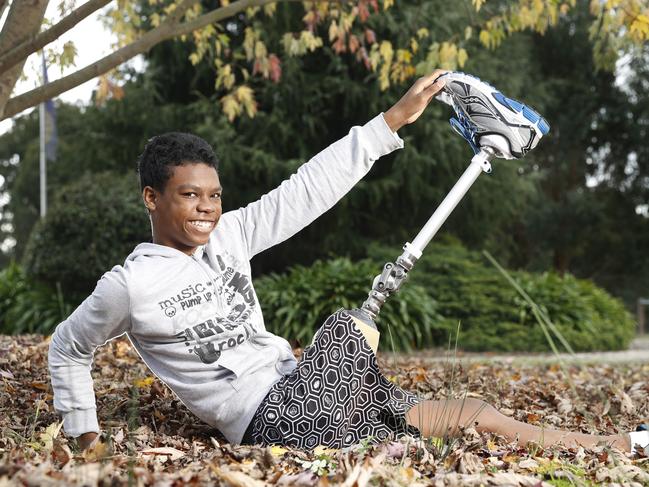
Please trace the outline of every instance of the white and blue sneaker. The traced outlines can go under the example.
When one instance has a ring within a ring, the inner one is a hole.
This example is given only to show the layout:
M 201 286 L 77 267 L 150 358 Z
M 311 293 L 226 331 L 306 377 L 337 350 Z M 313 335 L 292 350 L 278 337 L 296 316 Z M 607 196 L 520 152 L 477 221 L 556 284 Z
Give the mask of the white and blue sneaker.
M 475 153 L 479 152 L 482 147 L 490 147 L 495 153 L 496 157 L 507 159 L 519 159 L 536 146 L 541 138 L 549 132 L 549 125 L 540 115 L 529 107 L 515 100 L 506 97 L 495 88 L 475 77 L 461 72 L 449 72 L 439 76 L 447 82 L 436 97 L 454 108 L 457 117 L 450 118 L 451 126 L 468 141 Z

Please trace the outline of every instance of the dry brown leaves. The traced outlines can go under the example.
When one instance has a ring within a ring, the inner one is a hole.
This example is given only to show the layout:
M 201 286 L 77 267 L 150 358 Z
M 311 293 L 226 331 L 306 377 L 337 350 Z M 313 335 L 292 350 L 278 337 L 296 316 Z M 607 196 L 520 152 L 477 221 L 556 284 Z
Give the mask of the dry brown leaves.
M 189 412 L 169 389 L 154 378 L 125 339 L 115 340 L 97 350 L 93 371 L 99 418 L 104 434 L 94 448 L 80 453 L 74 440 L 62 434 L 60 419 L 52 407 L 52 393 L 47 370 L 48 341 L 39 335 L 0 336 L 0 485 L 148 485 L 177 487 L 186 485 L 279 486 L 342 485 L 346 487 L 372 485 L 404 486 L 517 485 L 523 486 L 608 484 L 638 486 L 649 485 L 649 458 L 633 457 L 603 445 L 591 450 L 559 448 L 519 447 L 495 435 L 479 434 L 470 427 L 455 441 L 403 439 L 383 444 L 363 444 L 346 451 L 319 449 L 307 452 L 276 447 L 230 446 L 216 430 L 204 424 Z M 458 361 L 431 365 L 420 359 L 379 357 L 385 375 L 402 387 L 416 392 L 426 399 L 477 397 L 489 402 L 508 415 L 522 421 L 581 432 L 609 434 L 628 431 L 649 418 L 649 365 L 621 366 L 569 366 L 565 371 L 556 366 L 525 366 L 500 363 L 463 365 Z

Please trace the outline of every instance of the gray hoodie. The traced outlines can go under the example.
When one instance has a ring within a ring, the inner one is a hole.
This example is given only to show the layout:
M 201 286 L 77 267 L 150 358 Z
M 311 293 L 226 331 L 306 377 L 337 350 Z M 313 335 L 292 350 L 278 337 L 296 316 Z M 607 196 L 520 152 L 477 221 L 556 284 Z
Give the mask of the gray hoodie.
M 99 432 L 91 369 L 95 348 L 125 333 L 140 356 L 153 373 L 172 390 L 185 405 L 204 422 L 219 429 L 230 442 L 239 443 L 255 411 L 273 384 L 296 368 L 296 361 L 286 340 L 267 331 L 251 278 L 250 259 L 260 252 L 289 238 L 333 206 L 367 173 L 376 159 L 403 146 L 403 141 L 390 130 L 381 114 L 362 127 L 353 127 L 347 135 L 318 154 L 278 187 L 246 207 L 223 214 L 207 244 L 198 248 L 191 256 L 173 248 L 151 243 L 140 243 L 127 258 L 123 266 L 116 266 L 102 276 L 93 292 L 52 334 L 48 357 L 56 411 L 63 416 L 65 433 L 74 437 L 90 431 Z

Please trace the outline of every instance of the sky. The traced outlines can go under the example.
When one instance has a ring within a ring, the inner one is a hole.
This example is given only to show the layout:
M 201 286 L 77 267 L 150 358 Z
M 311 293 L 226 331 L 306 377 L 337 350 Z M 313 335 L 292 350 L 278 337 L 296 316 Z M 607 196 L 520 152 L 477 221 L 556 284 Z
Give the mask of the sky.
M 97 12 L 82 21 L 52 44 L 50 46 L 62 46 L 65 42 L 72 40 L 77 48 L 76 67 L 67 68 L 63 72 L 57 67 L 48 68 L 48 79 L 52 81 L 86 66 L 112 52 L 111 45 L 114 40 L 114 35 L 103 26 L 99 18 L 104 9 Z M 39 81 L 36 74 L 40 68 L 40 52 L 29 56 L 24 71 L 28 76 L 27 80 L 19 81 L 14 90 L 14 96 L 31 90 L 38 86 Z M 97 85 L 97 79 L 95 78 L 57 97 L 69 103 L 80 102 L 86 105 L 90 100 L 92 91 Z M 46 12 L 46 17 L 51 20 L 56 21 L 60 18 L 57 8 L 59 0 L 51 0 Z M 0 134 L 7 132 L 12 126 L 12 120 L 2 120 L 0 124 Z M 6 9 L 0 25 L 4 24 L 8 9 Z M 76 1 L 77 5 L 84 3 L 83 1 Z

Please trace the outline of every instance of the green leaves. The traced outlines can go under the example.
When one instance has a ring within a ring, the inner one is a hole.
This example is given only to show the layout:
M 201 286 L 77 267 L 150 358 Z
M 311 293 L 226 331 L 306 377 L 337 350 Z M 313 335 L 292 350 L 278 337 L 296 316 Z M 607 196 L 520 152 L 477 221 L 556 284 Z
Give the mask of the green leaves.
M 73 307 L 65 298 L 58 284 L 54 289 L 28 278 L 22 268 L 17 263 L 13 262 L 0 273 L 0 334 L 38 333 L 45 334 L 50 332 L 72 312 Z

